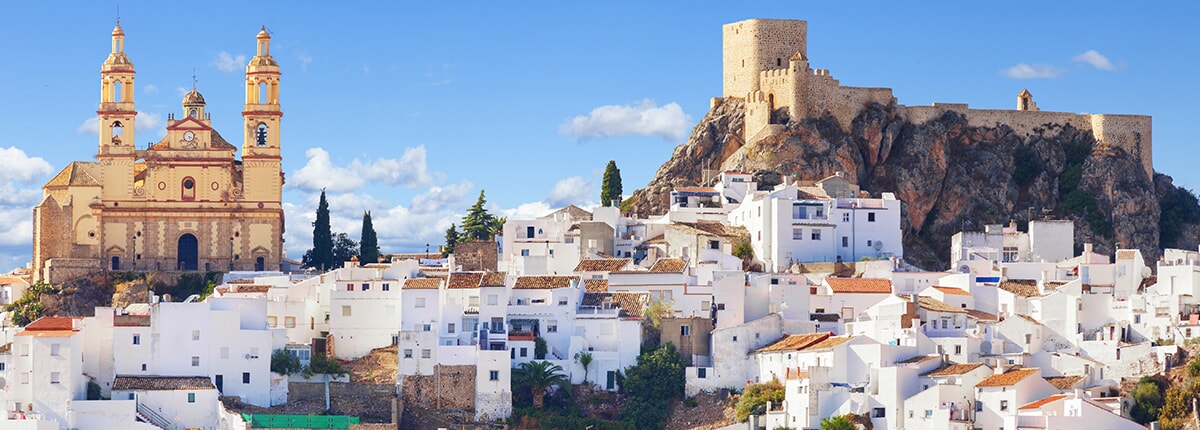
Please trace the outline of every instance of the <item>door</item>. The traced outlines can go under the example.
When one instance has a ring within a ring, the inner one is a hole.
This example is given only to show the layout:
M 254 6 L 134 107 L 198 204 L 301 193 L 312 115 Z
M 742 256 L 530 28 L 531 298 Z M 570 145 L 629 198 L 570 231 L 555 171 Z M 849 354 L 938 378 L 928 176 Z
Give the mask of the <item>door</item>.
M 193 235 L 189 233 L 181 236 L 178 241 L 177 254 L 177 270 L 186 271 L 196 271 L 198 268 L 198 239 Z
M 217 374 L 219 375 L 215 375 L 215 386 L 219 393 L 223 393 L 223 375 Z
M 615 371 L 608 371 L 607 374 L 606 389 L 611 391 L 615 389 L 615 385 L 616 373 Z
M 265 267 L 265 258 L 260 256 L 256 258 L 255 267 L 255 271 L 264 271 Z

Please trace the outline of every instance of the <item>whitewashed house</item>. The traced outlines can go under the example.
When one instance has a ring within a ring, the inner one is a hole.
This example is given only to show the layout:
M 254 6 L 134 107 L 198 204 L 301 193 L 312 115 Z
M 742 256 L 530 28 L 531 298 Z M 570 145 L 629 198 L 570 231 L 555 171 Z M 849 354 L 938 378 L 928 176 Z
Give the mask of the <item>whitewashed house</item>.
M 1019 407 L 1058 393 L 1057 389 L 1042 378 L 1040 368 L 1017 368 L 993 375 L 976 384 L 975 409 L 975 427 L 987 429 L 1017 429 L 1017 411 Z

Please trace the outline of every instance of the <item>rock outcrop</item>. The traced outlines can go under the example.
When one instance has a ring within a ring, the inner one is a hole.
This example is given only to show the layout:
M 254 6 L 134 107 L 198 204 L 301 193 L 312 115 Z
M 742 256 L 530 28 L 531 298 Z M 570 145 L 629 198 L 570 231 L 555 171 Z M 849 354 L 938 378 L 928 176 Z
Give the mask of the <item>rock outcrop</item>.
M 962 114 L 951 112 L 922 124 L 909 123 L 899 116 L 895 105 L 873 104 L 864 108 L 846 131 L 833 116 L 786 121 L 764 136 L 749 144 L 740 140 L 744 119 L 744 103 L 736 99 L 727 99 L 710 110 L 685 144 L 679 146 L 646 187 L 633 193 L 633 211 L 643 216 L 665 213 L 671 187 L 715 184 L 717 172 L 728 170 L 752 172 L 766 188 L 784 179 L 817 180 L 841 171 L 874 196 L 891 191 L 904 203 L 903 230 L 906 261 L 934 271 L 948 267 L 950 236 L 963 229 L 979 230 L 986 224 L 1007 224 L 1045 216 L 1075 221 L 1076 248 L 1090 241 L 1098 252 L 1111 254 L 1115 246 L 1140 249 L 1148 261 L 1156 261 L 1161 244 L 1194 249 L 1200 239 L 1200 211 L 1190 193 L 1173 185 L 1169 177 L 1159 174 L 1148 178 L 1137 159 L 1121 149 L 1097 143 L 1091 132 L 1060 124 L 1044 124 L 1031 135 L 1019 134 L 1002 123 L 991 127 L 971 127 Z M 1170 202 L 1183 201 L 1185 214 L 1196 214 L 1173 224 L 1170 238 L 1160 238 L 1160 197 L 1170 195 Z

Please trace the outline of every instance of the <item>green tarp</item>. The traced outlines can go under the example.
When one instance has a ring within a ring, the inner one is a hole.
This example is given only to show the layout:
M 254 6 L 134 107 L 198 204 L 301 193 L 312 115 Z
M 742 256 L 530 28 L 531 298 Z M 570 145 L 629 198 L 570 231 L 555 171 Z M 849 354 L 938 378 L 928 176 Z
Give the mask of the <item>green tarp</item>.
M 319 429 L 347 429 L 353 424 L 359 424 L 359 418 L 347 416 L 292 415 L 245 414 L 244 414 L 242 414 L 243 419 L 251 424 L 251 428 L 296 428 Z

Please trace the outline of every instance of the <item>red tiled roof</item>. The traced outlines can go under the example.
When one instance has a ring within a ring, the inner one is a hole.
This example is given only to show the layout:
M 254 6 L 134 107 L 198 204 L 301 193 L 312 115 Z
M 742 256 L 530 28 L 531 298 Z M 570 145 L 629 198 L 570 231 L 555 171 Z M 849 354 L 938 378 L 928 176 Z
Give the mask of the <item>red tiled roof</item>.
M 973 309 L 967 309 L 966 311 L 969 317 L 981 321 L 999 321 L 998 317 L 994 314 L 989 313 Z
M 955 376 L 964 374 L 974 370 L 985 365 L 979 361 L 975 363 L 955 364 L 945 365 L 931 372 L 922 376 L 936 377 L 949 376 Z
M 936 286 L 931 287 L 944 294 L 953 295 L 962 295 L 969 296 L 972 294 L 967 291 L 960 288 L 950 287 Z
M 75 330 L 74 323 L 77 318 L 71 317 L 42 317 L 26 326 L 24 331 L 52 331 Z
M 551 276 L 543 275 L 541 276 L 522 276 L 517 279 L 513 289 L 550 289 L 567 288 L 571 286 L 571 281 L 580 279 L 575 276 Z
M 208 377 L 204 376 L 180 377 L 146 376 L 116 376 L 111 389 L 116 390 L 155 391 L 184 390 L 215 390 L 216 388 Z
M 608 280 L 600 279 L 590 279 L 584 281 L 585 287 L 585 291 L 590 293 L 599 292 L 608 292 Z
M 461 289 L 478 288 L 482 279 L 484 274 L 481 272 L 458 272 L 449 274 L 449 280 L 447 284 L 447 288 L 452 289 Z
M 495 286 L 505 286 L 505 281 L 507 276 L 507 272 L 486 272 L 480 282 L 480 287 Z
M 438 289 L 441 284 L 441 279 L 435 278 L 412 278 L 406 279 L 402 289 Z
M 843 278 L 827 277 L 826 281 L 834 293 L 858 293 L 881 294 L 891 294 L 892 290 L 891 280 L 885 279 L 863 278 Z
M 755 352 L 797 351 L 805 349 L 826 339 L 832 336 L 831 332 L 787 335 L 769 344 L 754 351 Z
M 620 308 L 619 317 L 624 318 L 641 318 L 643 315 L 643 310 L 646 304 L 649 300 L 649 294 L 643 292 L 639 293 L 635 292 L 588 292 L 583 295 L 581 306 L 591 306 L 598 307 L 602 306 L 607 298 L 614 307 Z
M 1079 374 L 1075 376 L 1067 376 L 1045 377 L 1045 380 L 1060 390 L 1065 390 L 1073 388 L 1077 384 L 1085 378 Z
M 625 258 L 620 258 L 616 259 L 582 259 L 573 270 L 575 272 L 611 272 L 620 270 L 630 263 L 633 259 Z
M 925 296 L 919 296 L 918 301 L 918 306 L 924 309 L 937 312 L 958 313 L 967 313 L 966 309 L 953 306 L 949 304 L 931 297 Z
M 656 261 L 654 265 L 651 267 L 650 272 L 665 273 L 681 273 L 686 268 L 687 264 L 684 260 L 675 258 L 663 258 Z
M 1014 280 L 1001 281 L 999 288 L 1019 296 L 1026 297 L 1035 297 L 1040 296 L 1037 286 L 1037 280 Z
M 1037 409 L 1049 404 L 1066 398 L 1068 396 L 1064 394 L 1056 394 L 1048 397 L 1019 407 L 1019 409 L 1023 410 L 1030 409 Z
M 895 363 L 898 364 L 913 364 L 920 363 L 938 358 L 938 355 L 920 355 Z
M 1040 374 L 1040 368 L 1022 368 L 1008 371 L 1002 374 L 998 374 L 990 376 L 977 384 L 976 387 L 991 387 L 1010 386 L 1015 384 L 1034 374 Z
M 786 379 L 805 379 L 809 378 L 810 373 L 806 370 L 801 370 L 798 368 L 787 368 L 786 371 Z
M 266 293 L 270 289 L 270 285 L 234 285 L 231 292 L 236 293 Z

